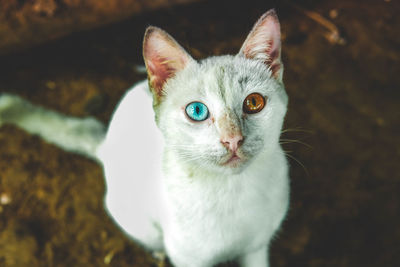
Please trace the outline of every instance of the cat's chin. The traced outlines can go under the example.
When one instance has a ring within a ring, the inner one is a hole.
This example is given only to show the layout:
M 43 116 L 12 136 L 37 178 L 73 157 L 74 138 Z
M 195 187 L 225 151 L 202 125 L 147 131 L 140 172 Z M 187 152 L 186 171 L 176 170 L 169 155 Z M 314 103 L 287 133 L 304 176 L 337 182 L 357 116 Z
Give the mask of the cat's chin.
M 220 168 L 221 166 L 223 168 L 225 172 L 227 171 L 231 173 L 240 173 L 244 169 L 247 164 L 248 160 L 241 152 L 237 153 L 231 154 L 224 159 L 220 164 Z
M 240 166 L 244 161 L 242 158 L 235 154 L 231 156 L 226 162 L 222 163 L 222 166 L 224 166 L 232 168 L 236 168 Z

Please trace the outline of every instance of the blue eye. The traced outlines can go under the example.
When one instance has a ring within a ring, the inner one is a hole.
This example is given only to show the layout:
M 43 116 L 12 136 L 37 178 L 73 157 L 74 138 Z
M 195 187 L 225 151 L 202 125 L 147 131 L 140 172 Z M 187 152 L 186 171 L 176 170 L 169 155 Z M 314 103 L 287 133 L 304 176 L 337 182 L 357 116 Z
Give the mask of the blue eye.
M 193 103 L 189 103 L 186 107 L 186 113 L 189 118 L 195 121 L 203 121 L 208 118 L 209 113 L 206 105 L 200 102 L 191 102 Z

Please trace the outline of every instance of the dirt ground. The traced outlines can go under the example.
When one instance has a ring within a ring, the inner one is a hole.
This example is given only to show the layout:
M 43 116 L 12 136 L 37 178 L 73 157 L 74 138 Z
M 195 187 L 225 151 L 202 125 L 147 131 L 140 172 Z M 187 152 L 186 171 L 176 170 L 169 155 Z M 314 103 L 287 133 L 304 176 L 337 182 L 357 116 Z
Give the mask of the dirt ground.
M 400 259 L 400 140 L 400 89 L 400 16 L 400 2 L 392 0 L 367 0 L 362 2 L 354 0 L 316 1 L 296 1 L 297 6 L 288 1 L 271 2 L 259 0 L 235 1 L 209 1 L 160 10 L 140 15 L 122 22 L 93 30 L 76 33 L 62 39 L 0 58 L 0 92 L 11 92 L 22 96 L 37 104 L 74 116 L 94 116 L 107 123 L 118 100 L 131 85 L 146 76 L 135 72 L 135 66 L 143 63 L 141 56 L 141 43 L 145 27 L 150 24 L 160 26 L 170 33 L 197 58 L 237 52 L 256 19 L 269 8 L 276 7 L 280 18 L 283 35 L 283 61 L 285 65 L 284 79 L 290 100 L 285 126 L 289 131 L 282 135 L 282 140 L 299 140 L 283 146 L 290 152 L 291 178 L 291 206 L 288 217 L 271 248 L 271 266 L 322 267 L 353 266 L 398 266 Z M 0 128 L 0 266 L 156 266 L 150 255 L 121 233 L 103 209 L 104 180 L 101 167 L 92 161 L 63 151 L 10 125 Z M 339 30 L 341 39 L 328 38 L 336 26 Z M 332 24 L 327 23 L 320 16 L 328 19 Z

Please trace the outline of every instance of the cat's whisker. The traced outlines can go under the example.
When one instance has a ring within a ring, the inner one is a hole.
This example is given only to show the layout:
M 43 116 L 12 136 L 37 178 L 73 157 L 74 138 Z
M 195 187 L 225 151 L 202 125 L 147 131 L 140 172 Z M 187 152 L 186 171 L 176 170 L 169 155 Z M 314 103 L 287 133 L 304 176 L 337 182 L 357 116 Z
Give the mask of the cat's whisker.
M 179 147 L 187 148 L 185 147 L 189 148 L 193 148 L 197 147 L 195 145 L 191 145 L 177 144 L 171 144 L 167 146 L 170 147 L 178 147 L 181 148 Z
M 189 152 L 180 152 L 179 150 L 178 154 L 186 158 L 187 159 L 192 159 L 190 160 L 196 159 L 200 159 L 200 157 L 198 156 L 196 156 L 192 154 Z
M 283 130 L 282 129 L 281 134 L 291 132 L 302 132 L 312 134 L 316 133 L 315 132 L 311 130 L 307 130 L 302 128 L 288 128 Z
M 193 153 L 187 152 L 186 151 L 182 152 L 179 151 L 178 153 L 181 157 L 183 161 L 187 161 L 188 162 L 192 161 L 201 160 L 204 158 L 200 156 L 193 155 Z
M 302 144 L 303 145 L 311 149 L 312 149 L 314 148 L 310 145 L 302 141 L 294 139 L 280 139 L 280 141 L 284 141 L 279 143 L 281 144 L 296 143 Z
M 169 145 L 166 147 L 174 149 L 183 149 L 189 151 L 198 151 L 199 147 L 199 145 Z
M 288 157 L 292 159 L 298 163 L 303 169 L 305 172 L 308 178 L 309 176 L 310 178 L 310 174 L 309 172 L 303 163 L 299 162 L 301 161 L 299 160 L 295 157 L 289 154 L 290 153 L 293 151 L 284 151 L 284 154 Z

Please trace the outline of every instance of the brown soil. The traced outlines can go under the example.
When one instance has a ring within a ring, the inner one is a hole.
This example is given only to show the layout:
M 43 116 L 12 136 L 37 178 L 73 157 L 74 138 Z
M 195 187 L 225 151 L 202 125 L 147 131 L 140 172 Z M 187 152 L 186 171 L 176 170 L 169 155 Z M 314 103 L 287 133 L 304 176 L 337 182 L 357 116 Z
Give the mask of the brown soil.
M 272 245 L 270 266 L 333 266 L 396 266 L 400 261 L 400 196 L 399 159 L 400 153 L 399 126 L 400 72 L 400 22 L 398 1 L 348 1 L 344 0 L 330 1 L 304 0 L 296 2 L 300 8 L 287 1 L 275 5 L 282 23 L 283 41 L 284 78 L 290 100 L 285 128 L 294 130 L 283 134 L 282 139 L 292 139 L 307 143 L 311 148 L 300 143 L 285 144 L 285 150 L 290 151 L 292 191 L 290 213 L 281 231 Z M 274 4 L 261 0 L 233 1 L 210 1 L 166 9 L 140 15 L 125 21 L 94 30 L 75 33 L 64 38 L 18 53 L 0 57 L 0 90 L 20 95 L 35 103 L 75 116 L 92 115 L 107 123 L 119 98 L 128 87 L 145 76 L 134 71 L 136 65 L 141 63 L 141 42 L 145 27 L 150 24 L 160 26 L 169 32 L 198 59 L 214 54 L 236 53 L 255 20 Z M 150 255 L 121 233 L 103 209 L 104 184 L 101 167 L 90 160 L 63 151 L 10 125 L 0 128 L 0 243 L 0 266 L 151 266 L 155 264 Z M 336 25 L 345 41 L 339 44 L 326 37 L 328 30 L 312 10 Z

